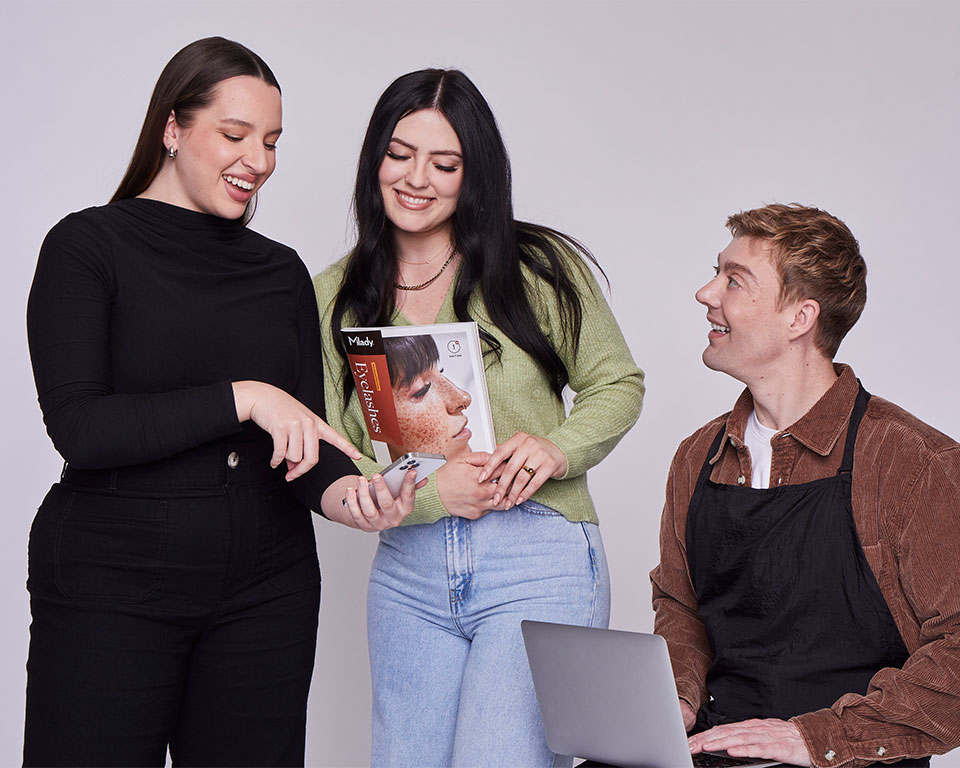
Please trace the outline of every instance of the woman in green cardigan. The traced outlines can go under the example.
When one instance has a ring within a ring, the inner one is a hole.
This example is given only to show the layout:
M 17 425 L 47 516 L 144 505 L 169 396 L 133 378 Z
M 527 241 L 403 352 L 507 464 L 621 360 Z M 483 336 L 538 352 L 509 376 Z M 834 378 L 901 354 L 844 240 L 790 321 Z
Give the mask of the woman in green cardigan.
M 402 526 L 382 532 L 368 591 L 368 636 L 373 686 L 373 766 L 560 765 L 546 744 L 520 633 L 523 618 L 604 627 L 609 619 L 609 577 L 594 508 L 587 489 L 585 471 L 602 460 L 640 416 L 644 382 L 589 266 L 596 261 L 580 244 L 557 231 L 513 219 L 508 156 L 491 110 L 472 82 L 458 70 L 423 70 L 399 77 L 382 95 L 373 112 L 360 155 L 355 192 L 358 240 L 353 252 L 315 278 L 326 360 L 325 397 L 329 422 L 362 449 L 365 475 L 378 469 L 338 332 L 341 327 L 477 321 L 484 350 L 484 363 L 498 447 L 492 454 L 464 451 L 447 462 L 418 494 L 414 511 Z M 568 416 L 561 395 L 566 385 L 575 393 Z M 417 390 L 428 397 L 429 383 Z

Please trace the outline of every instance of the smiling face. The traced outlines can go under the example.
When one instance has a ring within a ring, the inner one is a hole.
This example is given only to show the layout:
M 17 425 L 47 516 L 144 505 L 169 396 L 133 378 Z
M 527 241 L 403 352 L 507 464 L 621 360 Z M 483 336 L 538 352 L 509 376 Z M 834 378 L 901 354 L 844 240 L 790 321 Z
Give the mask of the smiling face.
M 407 115 L 397 123 L 386 153 L 381 163 L 378 176 L 387 218 L 400 231 L 411 234 L 430 234 L 452 228 L 452 218 L 456 210 L 463 176 L 463 162 L 460 141 L 450 123 L 440 112 L 430 109 L 423 109 Z
M 751 237 L 737 237 L 719 254 L 716 276 L 696 293 L 696 299 L 707 308 L 707 319 L 712 326 L 708 334 L 709 343 L 702 356 L 704 364 L 711 369 L 724 372 L 749 385 L 775 372 L 790 343 L 790 325 L 797 309 L 792 302 L 778 308 L 781 282 L 774 266 L 768 241 Z
M 171 113 L 164 135 L 164 145 L 177 151 L 176 158 L 165 160 L 162 171 L 142 195 L 185 208 L 230 219 L 242 218 L 249 201 L 274 171 L 276 163 L 276 142 L 280 135 L 282 118 L 281 99 L 278 89 L 252 76 L 238 76 L 218 83 L 211 103 L 196 112 L 187 127 L 177 123 L 175 114 Z
M 473 433 L 467 428 L 467 418 L 463 411 L 472 402 L 469 393 L 461 389 L 451 382 L 435 364 L 416 375 L 409 383 L 394 388 L 394 401 L 402 439 L 405 450 L 444 454 L 448 458 L 469 448 L 468 442 Z

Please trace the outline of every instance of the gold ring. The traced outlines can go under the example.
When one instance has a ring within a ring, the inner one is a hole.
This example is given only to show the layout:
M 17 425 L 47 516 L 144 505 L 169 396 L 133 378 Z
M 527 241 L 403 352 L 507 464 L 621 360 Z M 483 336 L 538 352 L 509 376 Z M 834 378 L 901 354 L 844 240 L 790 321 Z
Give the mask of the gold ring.
M 536 473 L 536 469 L 530 467 L 525 465 L 524 465 L 520 468 L 524 471 L 528 473 L 530 477 L 533 477 Z

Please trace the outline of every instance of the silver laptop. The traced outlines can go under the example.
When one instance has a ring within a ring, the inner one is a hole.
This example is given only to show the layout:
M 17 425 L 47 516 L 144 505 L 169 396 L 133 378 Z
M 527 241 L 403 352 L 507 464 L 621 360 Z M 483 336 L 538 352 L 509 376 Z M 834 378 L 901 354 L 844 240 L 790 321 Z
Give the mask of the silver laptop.
M 656 635 L 523 620 L 521 627 L 548 745 L 557 754 L 580 757 L 627 768 L 698 768 L 702 765 L 724 767 L 781 765 L 776 762 L 709 754 L 691 756 L 665 640 Z

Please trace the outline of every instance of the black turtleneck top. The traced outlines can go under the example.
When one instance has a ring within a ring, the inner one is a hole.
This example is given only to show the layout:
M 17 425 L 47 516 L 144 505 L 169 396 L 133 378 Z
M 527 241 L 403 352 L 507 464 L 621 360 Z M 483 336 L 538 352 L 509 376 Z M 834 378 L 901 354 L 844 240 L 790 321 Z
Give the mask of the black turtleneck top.
M 309 273 L 295 251 L 246 228 L 240 220 L 228 220 L 152 200 L 129 199 L 68 215 L 49 232 L 41 249 L 27 310 L 29 346 L 44 422 L 58 452 L 76 469 L 103 469 L 161 461 L 206 443 L 226 438 L 270 441 L 270 437 L 252 422 L 239 424 L 231 383 L 242 379 L 268 382 L 290 393 L 321 417 L 325 416 L 319 320 Z M 321 461 L 295 485 L 299 497 L 319 512 L 319 496 L 331 481 L 358 470 L 339 450 L 321 442 Z

